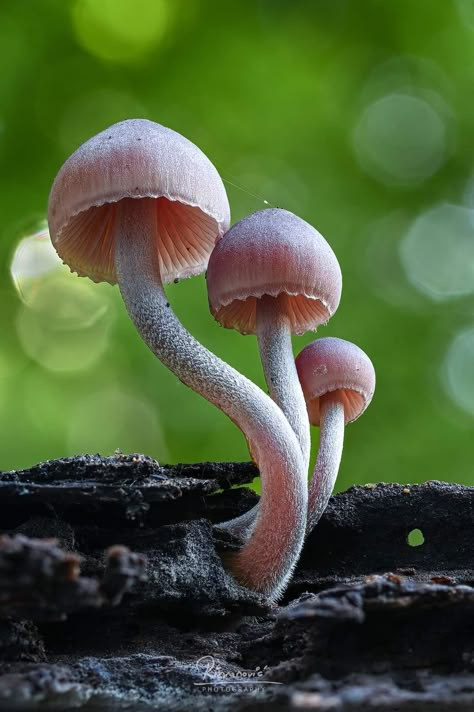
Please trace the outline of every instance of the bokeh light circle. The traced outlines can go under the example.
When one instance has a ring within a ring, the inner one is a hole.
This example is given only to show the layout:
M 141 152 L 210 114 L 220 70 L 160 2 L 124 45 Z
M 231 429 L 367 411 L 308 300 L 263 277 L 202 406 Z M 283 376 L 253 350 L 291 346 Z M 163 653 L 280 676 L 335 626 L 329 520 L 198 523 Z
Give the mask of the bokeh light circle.
M 407 288 L 406 274 L 400 256 L 400 237 L 406 234 L 411 222 L 406 212 L 401 210 L 392 212 L 369 224 L 364 231 L 364 241 L 365 249 L 357 263 L 364 281 L 378 298 L 391 305 L 404 310 L 417 311 L 427 305 L 420 294 Z
M 353 135 L 354 151 L 363 170 L 378 181 L 391 186 L 409 187 L 425 180 L 437 171 L 445 159 L 447 152 L 447 127 L 443 118 L 430 103 L 420 97 L 399 93 L 392 93 L 375 101 L 365 108 L 356 125 Z
M 435 301 L 442 301 L 469 295 L 474 292 L 474 212 L 466 207 L 444 203 L 420 215 L 410 227 L 400 246 L 400 255 L 408 279 L 417 289 Z
M 474 418 L 474 326 L 463 331 L 456 335 L 449 348 L 443 366 L 443 379 L 447 392 L 455 403 Z
M 46 369 L 58 372 L 71 372 L 90 368 L 104 353 L 108 344 L 112 313 L 108 303 L 99 292 L 97 286 L 71 275 L 69 280 L 62 272 L 39 284 L 34 299 L 29 306 L 25 305 L 20 308 L 16 322 L 19 339 L 26 354 Z
M 14 253 L 10 268 L 12 279 L 22 303 L 16 318 L 17 333 L 24 352 L 32 359 L 48 370 L 58 372 L 68 372 L 84 370 L 93 365 L 104 353 L 108 343 L 110 327 L 114 317 L 109 287 L 105 285 L 96 285 L 85 279 L 71 274 L 68 268 L 62 264 L 50 242 L 47 230 L 42 230 L 37 233 L 21 240 Z
M 47 228 L 43 228 L 33 235 L 21 239 L 14 252 L 10 266 L 10 273 L 17 292 L 23 303 L 30 304 L 34 299 L 40 281 L 47 275 L 60 269 L 62 264 L 50 240 Z
M 74 25 L 79 43 L 94 56 L 107 61 L 128 63 L 139 60 L 151 50 L 159 46 L 166 33 L 169 16 L 169 8 L 167 0 L 113 0 L 76 0 L 73 11 Z

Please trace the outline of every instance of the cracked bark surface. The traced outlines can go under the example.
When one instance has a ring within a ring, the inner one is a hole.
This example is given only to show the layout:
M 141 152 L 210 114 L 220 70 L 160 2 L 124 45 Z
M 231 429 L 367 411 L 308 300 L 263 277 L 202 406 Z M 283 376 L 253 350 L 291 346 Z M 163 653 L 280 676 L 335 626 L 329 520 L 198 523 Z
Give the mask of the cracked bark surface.
M 296 574 L 279 606 L 270 607 L 263 598 L 237 585 L 224 571 L 219 554 L 239 543 L 212 525 L 253 507 L 257 496 L 246 488 L 230 489 L 232 485 L 249 483 L 258 473 L 250 463 L 210 463 L 164 467 L 143 455 L 117 455 L 113 457 L 85 456 L 45 463 L 25 471 L 0 474 L 0 710 L 59 709 L 110 710 L 248 710 L 410 710 L 474 710 L 474 488 L 431 482 L 421 485 L 385 484 L 355 487 L 333 497 L 322 519 L 306 543 Z M 418 527 L 425 537 L 422 546 L 408 546 L 407 535 Z

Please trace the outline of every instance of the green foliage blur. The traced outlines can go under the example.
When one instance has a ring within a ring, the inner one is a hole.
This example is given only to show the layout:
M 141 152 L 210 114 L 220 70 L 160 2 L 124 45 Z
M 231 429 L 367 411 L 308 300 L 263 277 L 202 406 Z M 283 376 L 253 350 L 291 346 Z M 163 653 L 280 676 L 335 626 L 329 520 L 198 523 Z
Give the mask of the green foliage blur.
M 339 258 L 344 278 L 343 297 L 338 312 L 319 335 L 333 335 L 354 341 L 372 357 L 379 378 L 373 403 L 361 419 L 348 427 L 338 490 L 354 483 L 438 479 L 472 483 L 474 408 L 474 5 L 468 0 L 229 0 L 3 0 L 0 6 L 0 266 L 0 469 L 21 468 L 42 460 L 84 452 L 145 452 L 162 462 L 249 459 L 243 436 L 222 413 L 186 388 L 149 353 L 126 316 L 117 288 L 93 284 L 56 265 L 44 234 L 48 192 L 59 166 L 79 144 L 114 122 L 131 117 L 146 117 L 175 129 L 197 144 L 214 162 L 226 183 L 234 221 L 268 205 L 287 208 L 316 226 L 328 240 Z M 169 287 L 170 301 L 185 325 L 209 348 L 264 387 L 255 338 L 221 329 L 209 315 L 204 278 L 194 278 Z M 315 336 L 310 334 L 294 339 L 295 354 Z

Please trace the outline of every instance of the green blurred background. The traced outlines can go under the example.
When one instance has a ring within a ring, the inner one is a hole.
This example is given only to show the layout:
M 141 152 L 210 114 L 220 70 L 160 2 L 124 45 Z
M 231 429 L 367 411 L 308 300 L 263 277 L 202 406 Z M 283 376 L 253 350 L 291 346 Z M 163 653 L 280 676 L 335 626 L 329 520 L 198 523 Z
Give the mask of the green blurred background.
M 114 122 L 131 117 L 147 117 L 179 131 L 199 145 L 219 169 L 227 187 L 234 221 L 268 204 L 289 209 L 315 225 L 330 242 L 340 261 L 345 282 L 339 311 L 319 335 L 336 335 L 356 342 L 372 357 L 378 376 L 376 395 L 367 413 L 348 429 L 338 489 L 353 483 L 436 479 L 472 482 L 474 414 L 474 3 L 470 0 L 250 0 L 223 2 L 219 0 L 3 0 L 0 6 L 0 194 L 1 214 L 0 469 L 22 468 L 41 460 L 83 452 L 144 451 L 162 462 L 248 459 L 244 438 L 223 414 L 183 386 L 148 352 L 126 316 L 117 289 L 78 278 L 57 264 L 44 232 L 48 191 L 61 162 L 83 141 Z M 194 278 L 169 287 L 170 301 L 187 327 L 209 348 L 264 386 L 255 338 L 220 329 L 209 315 L 204 278 Z M 294 338 L 295 354 L 315 336 Z

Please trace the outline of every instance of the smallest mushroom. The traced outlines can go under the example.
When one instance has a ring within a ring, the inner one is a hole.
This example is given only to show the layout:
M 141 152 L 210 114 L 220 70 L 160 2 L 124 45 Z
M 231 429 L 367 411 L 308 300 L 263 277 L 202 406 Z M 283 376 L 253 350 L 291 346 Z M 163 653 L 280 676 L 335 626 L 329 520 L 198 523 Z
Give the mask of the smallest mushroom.
M 308 508 L 307 535 L 312 531 L 326 508 L 336 480 L 342 455 L 345 425 L 355 420 L 366 410 L 372 399 L 375 388 L 375 370 L 369 357 L 355 344 L 338 338 L 326 337 L 312 342 L 302 350 L 296 359 L 296 367 L 306 401 L 309 419 L 312 425 L 320 426 L 320 438 L 318 454 L 309 491 Z

